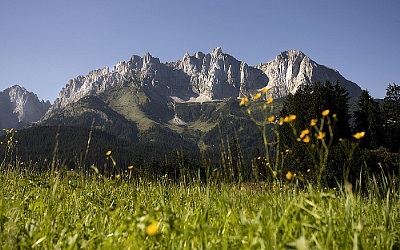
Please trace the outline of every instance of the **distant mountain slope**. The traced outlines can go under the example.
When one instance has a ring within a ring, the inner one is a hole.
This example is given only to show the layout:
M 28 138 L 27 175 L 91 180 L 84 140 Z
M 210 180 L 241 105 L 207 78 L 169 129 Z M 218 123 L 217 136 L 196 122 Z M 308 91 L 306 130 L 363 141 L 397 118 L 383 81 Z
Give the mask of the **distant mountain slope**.
M 0 93 L 0 122 L 1 128 L 15 128 L 20 129 L 33 122 L 40 120 L 47 111 L 51 105 L 49 101 L 40 101 L 36 94 L 28 91 L 24 88 L 17 85 L 11 87 L 6 89 Z

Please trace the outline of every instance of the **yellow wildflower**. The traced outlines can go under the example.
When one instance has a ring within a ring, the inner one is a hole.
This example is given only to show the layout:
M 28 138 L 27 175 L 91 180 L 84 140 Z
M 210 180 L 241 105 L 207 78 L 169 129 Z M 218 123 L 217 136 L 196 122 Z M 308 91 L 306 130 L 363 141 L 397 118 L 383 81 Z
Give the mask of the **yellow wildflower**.
M 134 167 L 135 166 L 132 165 L 128 166 L 128 169 L 133 169 Z
M 310 126 L 312 126 L 312 127 L 316 125 L 318 120 L 316 119 L 312 119 L 310 122 Z
M 287 116 L 283 119 L 285 120 L 283 121 L 288 123 L 293 121 L 297 118 L 296 115 L 292 114 L 288 116 Z
M 268 89 L 269 88 L 265 87 L 261 90 L 262 92 L 263 93 L 265 94 L 268 90 Z
M 289 180 L 291 180 L 293 176 L 293 175 L 289 170 L 286 175 L 286 178 Z
M 310 136 L 306 135 L 303 140 L 304 143 L 309 143 L 311 139 Z
M 285 122 L 289 122 L 289 118 L 290 117 L 286 116 L 283 121 Z
M 326 116 L 329 115 L 330 111 L 331 110 L 325 110 L 322 112 L 322 116 Z
M 273 122 L 275 120 L 275 116 L 270 116 L 269 118 L 268 116 L 268 121 L 271 122 Z
M 284 119 L 282 116 L 279 120 L 279 125 L 283 125 L 284 121 Z
M 106 156 L 110 156 L 112 152 L 111 150 L 110 150 L 106 152 Z
M 358 132 L 352 136 L 354 137 L 354 138 L 358 140 L 364 137 L 365 136 L 365 132 L 363 130 L 362 132 Z
M 158 222 L 154 221 L 156 222 L 152 222 L 149 226 L 146 227 L 145 231 L 148 236 L 155 236 L 153 235 L 157 234 L 158 230 Z
M 318 137 L 317 135 L 317 139 L 320 139 L 321 140 L 325 138 L 326 134 L 325 132 L 319 132 Z
M 245 104 L 249 101 L 247 97 L 243 97 L 245 98 L 242 98 L 239 104 L 241 106 L 247 105 Z
M 273 103 L 273 98 L 269 98 L 267 101 L 267 104 L 269 104 Z
M 122 176 L 119 174 L 117 174 L 116 177 L 118 179 Z
M 302 131 L 299 137 L 302 139 L 307 135 L 310 133 L 309 129 L 306 129 Z
M 259 99 L 261 97 L 261 93 L 256 93 L 258 94 L 254 95 L 253 99 Z

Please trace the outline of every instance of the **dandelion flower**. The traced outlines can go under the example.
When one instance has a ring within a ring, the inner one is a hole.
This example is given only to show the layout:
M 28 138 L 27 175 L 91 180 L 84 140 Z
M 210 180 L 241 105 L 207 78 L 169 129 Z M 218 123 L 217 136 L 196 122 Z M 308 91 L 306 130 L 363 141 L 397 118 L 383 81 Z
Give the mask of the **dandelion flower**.
M 365 136 L 365 132 L 364 131 L 362 132 L 358 132 L 352 136 L 354 137 L 354 138 L 358 140 L 364 137 Z
M 256 93 L 258 94 L 254 95 L 253 99 L 259 99 L 261 97 L 261 93 Z
M 324 117 L 329 115 L 330 111 L 331 110 L 325 110 L 322 112 L 322 116 L 324 116 Z
M 128 166 L 128 170 L 129 168 L 130 170 L 134 168 L 134 167 L 135 166 L 132 165 Z
M 112 152 L 111 150 L 110 150 L 106 152 L 106 156 L 110 156 Z
M 268 121 L 271 122 L 273 122 L 275 120 L 275 116 L 270 116 L 269 118 L 268 116 Z
M 239 104 L 241 106 L 247 105 L 245 104 L 249 101 L 247 97 L 243 97 L 245 98 L 242 98 Z
M 312 119 L 310 122 L 310 126 L 312 126 L 312 127 L 316 125 L 318 120 L 316 119 Z
M 274 103 L 273 102 L 273 98 L 268 98 L 267 103 L 268 104 Z
M 318 137 L 317 135 L 317 139 L 321 140 L 325 138 L 326 134 L 325 132 L 319 132 Z
M 265 87 L 261 90 L 263 92 L 261 93 L 265 93 L 263 94 L 267 93 L 268 89 L 269 88 Z
M 289 180 L 291 180 L 293 176 L 293 175 L 289 170 L 286 175 L 286 178 Z
M 117 174 L 116 177 L 118 180 L 121 176 L 121 174 Z
M 157 234 L 158 230 L 158 222 L 154 221 L 156 222 L 152 222 L 149 226 L 146 227 L 145 231 L 148 236 L 155 236 L 153 235 Z
M 302 131 L 299 137 L 302 139 L 307 135 L 310 133 L 309 129 L 306 129 Z

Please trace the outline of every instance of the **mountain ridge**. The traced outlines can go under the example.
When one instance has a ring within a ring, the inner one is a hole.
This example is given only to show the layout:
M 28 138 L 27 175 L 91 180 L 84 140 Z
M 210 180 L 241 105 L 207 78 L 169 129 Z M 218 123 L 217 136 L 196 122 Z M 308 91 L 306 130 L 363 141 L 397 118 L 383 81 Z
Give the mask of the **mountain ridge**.
M 174 62 L 161 63 L 159 59 L 147 53 L 142 57 L 134 55 L 127 61 L 118 62 L 110 72 L 109 66 L 90 71 L 86 76 L 79 76 L 68 81 L 67 85 L 60 91 L 59 96 L 55 101 L 48 113 L 64 107 L 69 103 L 74 102 L 87 95 L 98 95 L 118 83 L 132 80 L 138 83 L 138 87 L 150 89 L 167 102 L 200 102 L 218 100 L 231 97 L 237 98 L 253 94 L 263 87 L 269 87 L 271 97 L 278 98 L 294 92 L 302 85 L 327 80 L 334 82 L 339 81 L 349 92 L 350 96 L 358 96 L 361 92 L 361 88 L 353 82 L 346 80 L 338 71 L 316 63 L 300 51 L 291 50 L 282 52 L 272 61 L 254 66 L 249 66 L 246 62 L 238 60 L 232 56 L 224 53 L 220 47 L 216 47 L 211 53 L 205 54 L 201 52 L 195 52 L 192 56 L 187 53 L 184 54 L 183 58 Z

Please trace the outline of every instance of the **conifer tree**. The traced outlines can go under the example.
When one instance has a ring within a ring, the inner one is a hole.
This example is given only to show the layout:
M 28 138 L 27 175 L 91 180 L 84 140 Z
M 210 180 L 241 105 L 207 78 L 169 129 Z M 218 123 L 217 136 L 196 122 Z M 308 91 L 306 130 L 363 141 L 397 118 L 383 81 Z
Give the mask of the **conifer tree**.
M 364 131 L 366 136 L 361 140 L 361 146 L 366 148 L 373 149 L 379 148 L 379 147 L 384 145 L 384 136 L 383 117 L 383 113 L 379 104 L 379 103 L 372 98 L 367 90 L 363 90 L 358 100 L 358 110 L 354 111 L 355 127 L 354 126 L 355 132 L 359 132 Z
M 399 152 L 400 148 L 400 86 L 394 83 L 393 84 L 389 84 L 384 101 L 383 107 L 384 111 L 385 126 L 386 140 L 386 145 L 390 150 L 395 152 Z

